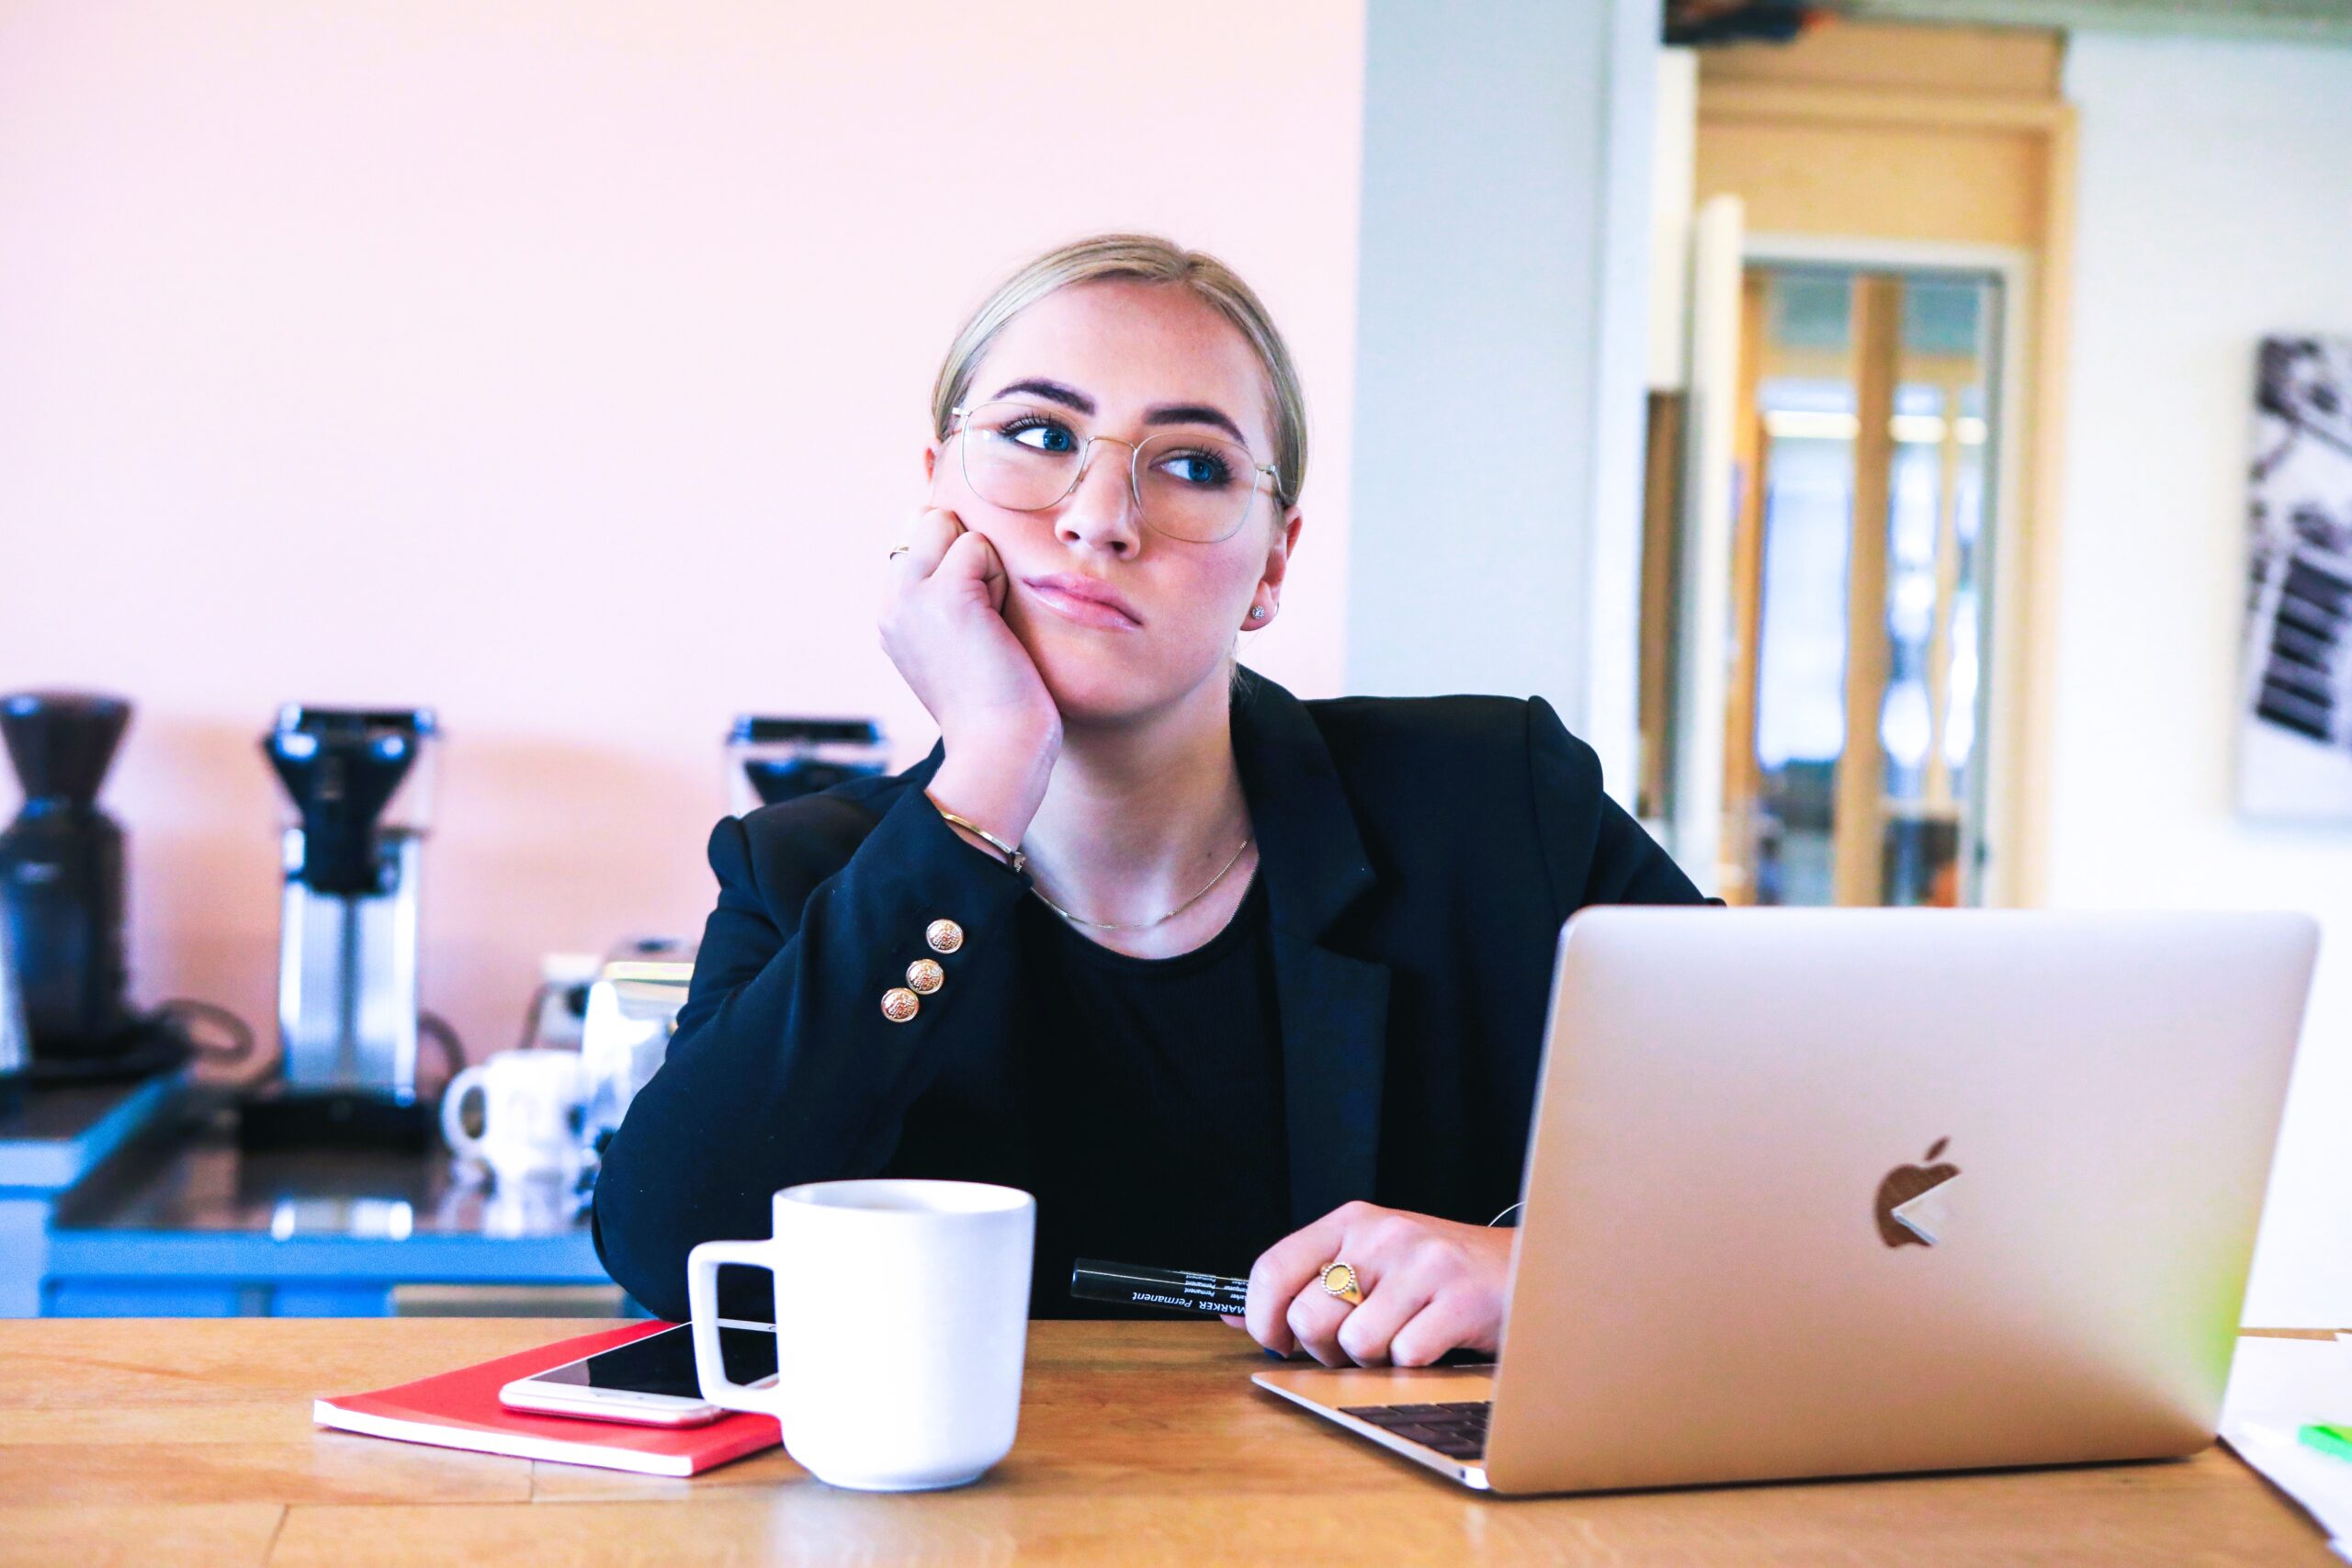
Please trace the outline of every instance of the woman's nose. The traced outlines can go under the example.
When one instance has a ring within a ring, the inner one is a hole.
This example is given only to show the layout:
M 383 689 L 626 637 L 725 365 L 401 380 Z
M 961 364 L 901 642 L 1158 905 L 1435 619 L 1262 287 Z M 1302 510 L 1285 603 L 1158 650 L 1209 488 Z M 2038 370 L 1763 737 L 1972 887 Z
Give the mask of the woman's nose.
M 1086 543 L 1122 556 L 1132 557 L 1141 547 L 1140 518 L 1136 515 L 1130 479 L 1131 449 L 1115 442 L 1099 442 L 1090 450 L 1077 485 L 1061 507 L 1057 523 L 1057 534 L 1066 541 Z

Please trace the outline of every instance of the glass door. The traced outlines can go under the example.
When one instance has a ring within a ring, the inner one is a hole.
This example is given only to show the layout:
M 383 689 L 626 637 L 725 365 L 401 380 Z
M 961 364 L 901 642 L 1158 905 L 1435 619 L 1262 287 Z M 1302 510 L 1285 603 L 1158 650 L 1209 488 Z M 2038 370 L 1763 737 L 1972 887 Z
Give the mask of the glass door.
M 1768 905 L 1959 905 L 1980 901 L 1984 857 L 1985 650 L 1989 641 L 1994 441 L 2001 285 L 1996 274 L 1754 264 L 1744 274 L 1721 857 L 1726 897 Z

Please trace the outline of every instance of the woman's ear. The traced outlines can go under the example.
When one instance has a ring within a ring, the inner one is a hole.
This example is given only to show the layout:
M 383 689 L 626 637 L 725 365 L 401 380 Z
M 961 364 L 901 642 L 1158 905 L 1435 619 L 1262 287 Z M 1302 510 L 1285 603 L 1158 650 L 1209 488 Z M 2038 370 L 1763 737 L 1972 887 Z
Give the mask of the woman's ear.
M 1279 590 L 1286 576 L 1289 556 L 1294 551 L 1304 520 L 1295 505 L 1284 513 L 1279 531 L 1270 544 L 1266 562 L 1259 581 L 1259 589 Z M 1244 630 L 1259 630 L 1269 622 L 1272 606 L 1253 604 L 1243 624 Z M 1258 593 L 1253 590 L 1252 600 Z
M 923 454 L 923 468 L 926 482 L 930 482 L 933 479 L 936 461 L 939 455 L 939 448 L 935 442 L 926 445 Z
M 1279 528 L 1270 545 L 1266 566 L 1261 581 L 1271 586 L 1279 588 L 1286 573 L 1289 557 L 1295 551 L 1303 525 L 1303 515 L 1295 504 L 1285 510 Z

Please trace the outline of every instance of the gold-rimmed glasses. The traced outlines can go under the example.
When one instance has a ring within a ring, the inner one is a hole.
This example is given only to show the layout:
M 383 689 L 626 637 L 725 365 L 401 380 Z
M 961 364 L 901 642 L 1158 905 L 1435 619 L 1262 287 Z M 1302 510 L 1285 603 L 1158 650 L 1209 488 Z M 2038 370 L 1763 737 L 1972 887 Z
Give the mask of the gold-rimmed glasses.
M 1246 447 L 1226 439 L 1191 431 L 1159 432 L 1138 444 L 1089 433 L 1069 412 L 1026 401 L 1005 400 L 954 408 L 955 434 L 963 437 L 959 459 L 967 484 L 982 501 L 1011 511 L 1039 511 L 1054 506 L 1072 493 L 1082 477 L 1096 441 L 1130 446 L 1129 485 L 1139 515 L 1147 525 L 1181 541 L 1214 544 L 1234 536 L 1246 519 L 1261 480 L 1276 474 L 1274 464 L 1259 464 Z

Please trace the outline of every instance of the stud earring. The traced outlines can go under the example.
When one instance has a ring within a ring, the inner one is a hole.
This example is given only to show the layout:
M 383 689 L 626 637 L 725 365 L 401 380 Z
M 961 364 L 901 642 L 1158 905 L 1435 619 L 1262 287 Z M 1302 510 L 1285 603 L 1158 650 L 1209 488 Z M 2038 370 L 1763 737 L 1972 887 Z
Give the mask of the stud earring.
M 1267 615 L 1267 611 L 1263 606 L 1252 607 L 1250 617 L 1254 620 L 1261 620 Z

